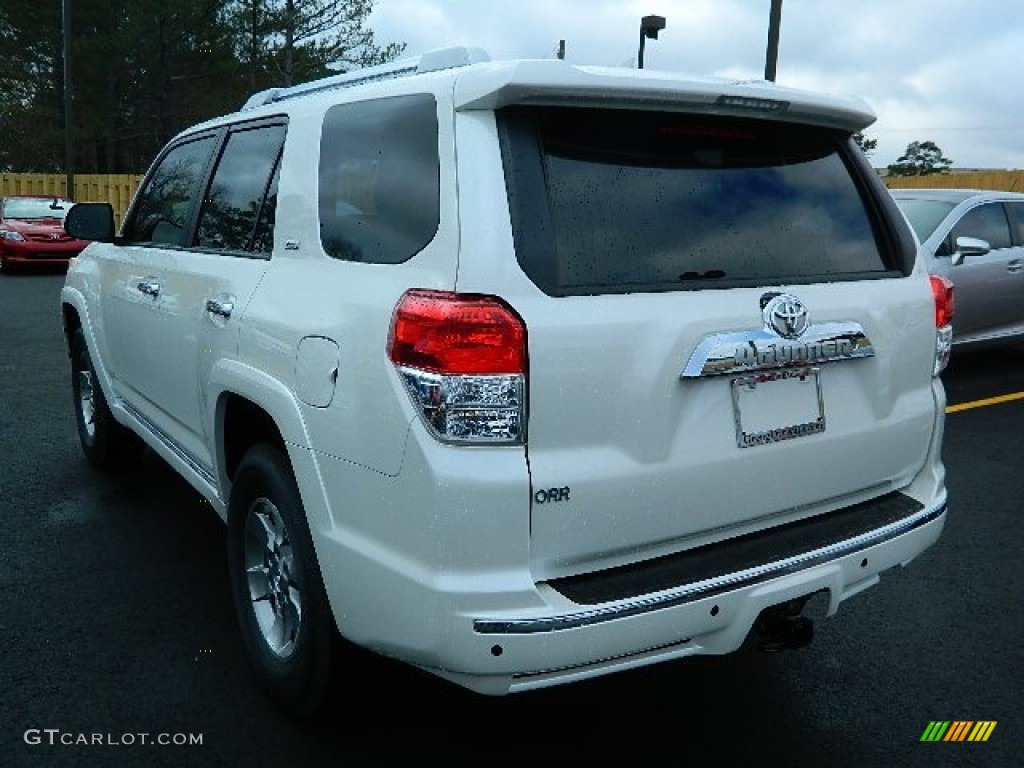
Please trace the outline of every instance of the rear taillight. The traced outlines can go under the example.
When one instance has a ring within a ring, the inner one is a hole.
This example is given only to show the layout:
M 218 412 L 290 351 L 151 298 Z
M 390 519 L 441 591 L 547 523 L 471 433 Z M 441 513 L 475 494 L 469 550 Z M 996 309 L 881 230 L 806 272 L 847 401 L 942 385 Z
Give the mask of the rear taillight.
M 441 440 L 463 443 L 522 443 L 525 418 L 526 332 L 524 322 L 509 306 L 496 297 L 416 289 L 403 294 L 394 312 L 388 344 L 388 355 L 401 375 L 415 406 L 434 435 Z
M 942 276 L 936 275 L 930 275 L 930 281 L 935 303 L 935 324 L 937 328 L 952 324 L 955 311 L 954 286 L 950 280 Z
M 952 341 L 953 333 L 952 324 L 955 313 L 954 286 L 950 280 L 942 276 L 936 275 L 931 275 L 930 280 L 934 301 L 934 308 L 936 332 L 936 350 L 933 374 L 937 376 L 942 373 L 948 363 L 952 347 Z

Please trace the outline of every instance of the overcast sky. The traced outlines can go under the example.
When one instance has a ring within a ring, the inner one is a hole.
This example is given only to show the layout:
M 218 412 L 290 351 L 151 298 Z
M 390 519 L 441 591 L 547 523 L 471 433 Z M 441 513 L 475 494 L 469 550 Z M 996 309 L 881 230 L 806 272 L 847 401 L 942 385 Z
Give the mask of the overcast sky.
M 877 167 L 894 162 L 911 141 L 934 141 L 956 168 L 1024 169 L 1024 0 L 783 0 L 776 80 L 780 85 L 853 94 L 865 99 L 879 118 L 864 134 L 879 143 L 870 158 Z M 566 42 L 566 59 L 569 63 L 636 66 L 641 17 L 655 13 L 668 21 L 658 40 L 645 40 L 644 67 L 746 79 L 764 77 L 771 0 L 377 0 L 370 21 L 378 43 L 406 42 L 405 57 L 456 44 L 484 48 L 492 58 L 555 58 L 560 39 Z

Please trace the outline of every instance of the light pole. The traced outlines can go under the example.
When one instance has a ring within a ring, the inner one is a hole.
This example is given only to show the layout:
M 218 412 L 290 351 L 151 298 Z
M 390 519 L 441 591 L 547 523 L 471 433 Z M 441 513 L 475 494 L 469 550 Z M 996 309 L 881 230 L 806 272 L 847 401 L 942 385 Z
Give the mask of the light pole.
M 645 40 L 648 38 L 657 39 L 659 31 L 666 27 L 666 20 L 663 16 L 649 15 L 642 18 L 640 29 L 640 37 L 638 57 L 638 69 L 644 68 L 644 58 Z
M 781 14 L 782 0 L 772 0 L 771 4 L 765 70 L 765 80 L 770 81 L 775 81 L 776 77 L 776 69 L 779 41 L 779 34 L 781 22 Z
M 74 155 L 73 126 L 73 101 L 71 51 L 71 0 L 63 0 L 62 9 L 63 54 L 64 74 L 64 122 L 65 146 L 66 199 L 74 201 Z

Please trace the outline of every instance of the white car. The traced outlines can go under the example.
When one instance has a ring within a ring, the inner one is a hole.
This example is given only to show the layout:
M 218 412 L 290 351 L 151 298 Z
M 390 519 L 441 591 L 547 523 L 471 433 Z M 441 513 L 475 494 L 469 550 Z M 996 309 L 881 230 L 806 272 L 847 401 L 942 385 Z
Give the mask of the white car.
M 648 70 L 578 66 L 559 60 L 491 61 L 477 49 L 454 49 L 254 96 L 241 110 L 182 132 L 155 159 L 117 235 L 108 204 L 76 204 L 67 229 L 94 242 L 70 268 L 61 297 L 82 447 L 97 469 L 125 464 L 146 444 L 188 480 L 226 522 L 232 586 L 249 657 L 273 697 L 297 714 L 316 709 L 332 672 L 361 647 L 419 667 L 480 693 L 505 695 L 685 657 L 735 651 L 753 631 L 771 648 L 803 646 L 812 635 L 804 604 L 821 595 L 829 615 L 896 566 L 906 565 L 940 537 L 947 505 L 941 450 L 945 400 L 939 376 L 949 350 L 951 287 L 928 274 L 905 218 L 850 137 L 874 119 L 860 99 Z

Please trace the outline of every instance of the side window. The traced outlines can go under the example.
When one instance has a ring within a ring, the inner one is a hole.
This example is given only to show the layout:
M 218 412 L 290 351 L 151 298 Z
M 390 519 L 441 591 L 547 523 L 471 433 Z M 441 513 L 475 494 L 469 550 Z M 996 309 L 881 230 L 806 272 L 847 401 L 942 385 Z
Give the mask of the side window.
M 280 171 L 280 157 L 279 155 L 274 171 L 257 223 L 251 250 L 258 253 L 270 253 L 273 249 L 273 231 L 275 219 Z
M 285 133 L 284 125 L 269 125 L 230 132 L 209 188 L 202 202 L 195 244 L 201 247 L 226 250 L 267 252 L 271 249 L 276 192 L 277 168 Z
M 125 230 L 124 236 L 128 241 L 158 243 L 181 246 L 185 244 L 190 217 L 194 204 L 200 196 L 200 187 L 207 164 L 215 143 L 215 137 L 211 135 L 206 137 L 175 146 L 167 152 L 153 171 L 141 191 L 135 211 Z
M 950 245 L 955 247 L 956 237 L 964 236 L 983 239 L 988 242 L 993 250 L 1009 247 L 1011 243 L 1009 225 L 1002 203 L 991 203 L 981 205 L 970 210 L 954 225 L 949 240 Z
M 439 168 L 436 105 L 432 95 L 418 94 L 334 106 L 325 115 L 320 147 L 319 184 L 319 207 L 321 242 L 326 252 L 334 258 L 365 262 L 394 264 L 406 261 L 428 244 L 435 235 L 439 221 Z
M 1014 244 L 1018 246 L 1024 246 L 1024 203 L 1008 203 L 1006 207 L 1010 216 L 1014 239 Z

